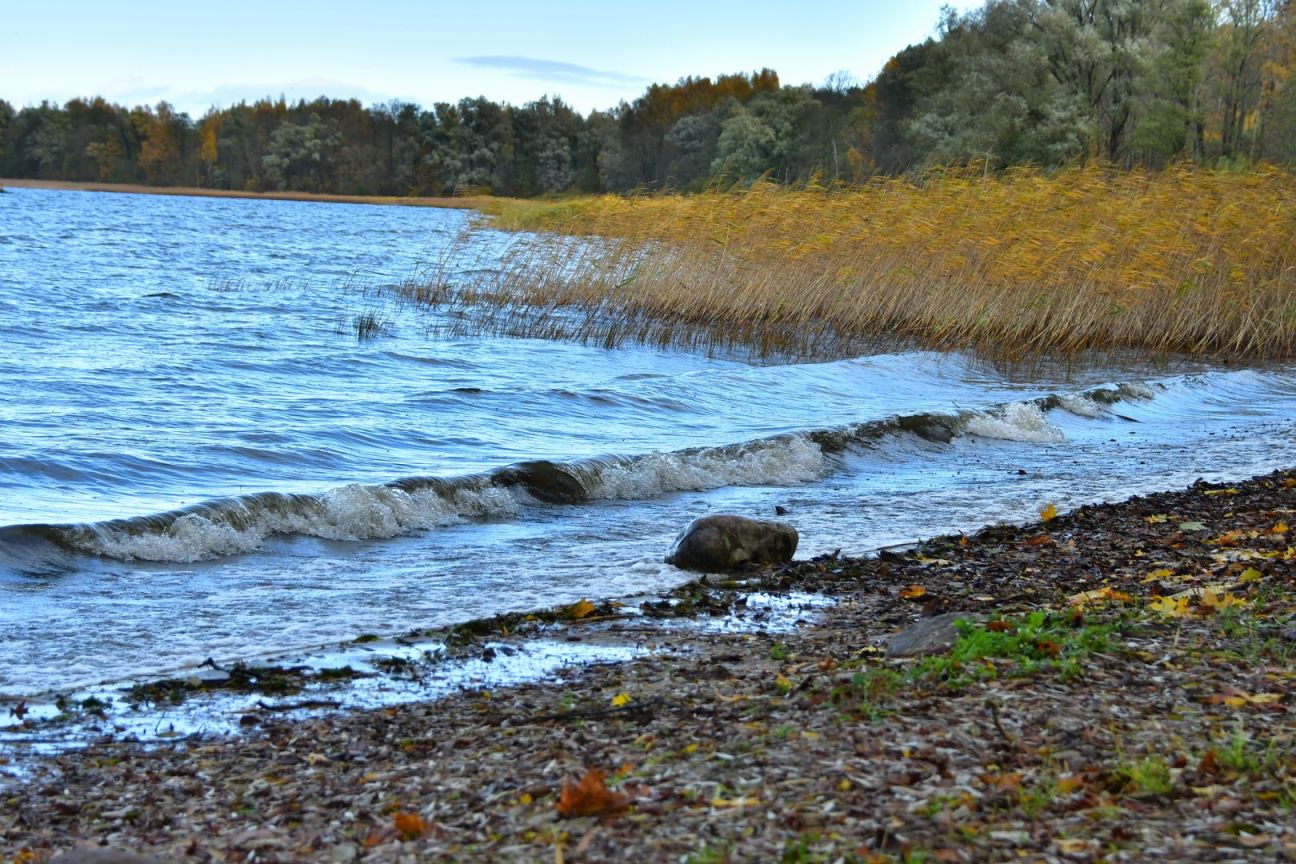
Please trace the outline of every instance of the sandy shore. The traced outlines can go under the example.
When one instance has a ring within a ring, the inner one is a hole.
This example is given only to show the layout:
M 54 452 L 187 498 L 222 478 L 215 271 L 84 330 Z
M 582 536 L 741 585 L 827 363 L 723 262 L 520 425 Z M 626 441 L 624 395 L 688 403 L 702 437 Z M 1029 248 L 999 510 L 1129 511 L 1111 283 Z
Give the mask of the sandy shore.
M 245 736 L 189 739 L 151 748 L 111 741 L 38 762 L 31 777 L 2 791 L 0 860 L 44 861 L 63 849 L 106 846 L 174 861 L 969 861 L 1268 861 L 1296 859 L 1296 724 L 1291 695 L 1296 669 L 1296 556 L 1288 523 L 1296 523 L 1296 471 L 1227 486 L 1206 485 L 1077 511 L 1024 527 L 1000 527 L 870 559 L 823 558 L 752 576 L 746 588 L 693 584 L 677 592 L 673 603 L 643 611 L 678 618 L 660 622 L 614 613 L 543 625 L 548 639 L 638 644 L 651 654 L 628 663 L 571 669 L 550 681 L 492 691 L 473 689 L 442 700 L 291 722 L 260 716 Z M 751 589 L 818 592 L 834 603 L 805 610 L 803 625 L 784 633 L 705 627 L 740 608 Z M 495 653 L 519 638 L 506 621 L 477 627 L 467 650 Z M 906 657 L 898 634 L 928 635 L 927 653 Z
M 167 187 L 127 184 L 0 178 L 0 187 L 49 189 L 157 195 L 277 200 L 447 208 L 454 209 L 477 209 L 485 199 L 475 197 L 428 197 L 366 196 L 297 192 L 260 192 L 214 189 L 198 187 Z

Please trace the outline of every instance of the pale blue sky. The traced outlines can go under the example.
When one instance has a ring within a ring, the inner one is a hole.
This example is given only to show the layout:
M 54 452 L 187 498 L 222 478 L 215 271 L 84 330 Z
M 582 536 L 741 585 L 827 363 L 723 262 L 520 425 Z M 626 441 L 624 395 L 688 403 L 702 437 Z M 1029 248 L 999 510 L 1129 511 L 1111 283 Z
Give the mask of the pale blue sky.
M 802 0 L 661 0 L 631 3 L 597 0 L 421 2 L 414 0 L 208 0 L 0 0 L 0 97 L 17 106 L 95 95 L 129 105 L 166 100 L 198 117 L 208 108 L 266 96 L 356 98 L 367 104 L 398 98 L 424 105 L 478 95 L 518 104 L 555 94 L 582 111 L 610 107 L 639 95 L 650 82 L 674 82 L 681 77 L 775 68 L 784 83 L 821 83 L 831 73 L 844 70 L 863 82 L 875 76 L 890 55 L 935 33 L 942 0 Z M 952 2 L 959 9 L 980 4 Z

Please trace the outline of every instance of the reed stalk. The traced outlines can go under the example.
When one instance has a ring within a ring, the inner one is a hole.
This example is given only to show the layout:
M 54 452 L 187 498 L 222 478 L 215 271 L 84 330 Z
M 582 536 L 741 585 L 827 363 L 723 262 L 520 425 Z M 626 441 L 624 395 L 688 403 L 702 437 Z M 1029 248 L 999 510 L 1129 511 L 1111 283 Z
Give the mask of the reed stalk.
M 790 189 L 767 183 L 739 192 L 632 198 L 601 196 L 554 202 L 493 202 L 494 227 L 522 231 L 501 266 L 425 293 L 422 300 L 461 306 L 461 326 L 508 335 L 580 340 L 613 346 L 629 341 L 659 346 L 812 358 L 842 356 L 886 344 L 975 351 L 999 359 L 1112 351 L 1256 360 L 1291 358 L 1296 338 L 1296 177 L 1273 168 L 1237 174 L 1182 167 L 1155 173 L 1121 172 L 1093 165 L 1048 175 L 1025 168 L 986 178 L 976 171 L 944 170 L 916 178 L 884 179 L 854 189 Z

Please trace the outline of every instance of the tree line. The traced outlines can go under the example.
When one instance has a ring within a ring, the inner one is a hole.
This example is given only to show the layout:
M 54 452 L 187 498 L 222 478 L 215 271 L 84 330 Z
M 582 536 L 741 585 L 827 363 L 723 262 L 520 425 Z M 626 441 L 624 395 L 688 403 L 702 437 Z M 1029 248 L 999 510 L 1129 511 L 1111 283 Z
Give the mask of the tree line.
M 839 73 L 820 85 L 783 85 L 773 70 L 654 84 L 634 101 L 582 115 L 555 96 L 516 106 L 477 97 L 425 108 L 401 101 L 367 107 L 354 100 L 263 100 L 210 110 L 197 121 L 166 103 L 128 108 L 97 98 L 16 108 L 0 99 L 0 177 L 385 195 L 487 193 L 522 197 L 555 193 L 677 189 L 687 191 L 767 177 L 781 183 L 852 182 L 944 164 L 976 162 L 991 170 L 1024 163 L 1049 167 L 1094 159 L 1125 167 L 1160 167 L 1175 161 L 1238 165 L 1263 161 L 1296 163 L 1296 0 L 991 0 L 966 15 L 945 10 L 936 36 L 897 53 L 874 80 L 861 84 Z

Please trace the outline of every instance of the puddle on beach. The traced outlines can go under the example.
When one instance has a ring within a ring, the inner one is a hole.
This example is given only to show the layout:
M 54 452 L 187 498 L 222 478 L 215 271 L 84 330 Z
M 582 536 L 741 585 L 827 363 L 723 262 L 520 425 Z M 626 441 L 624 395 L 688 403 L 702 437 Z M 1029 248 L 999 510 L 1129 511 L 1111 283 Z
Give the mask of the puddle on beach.
M 752 591 L 724 615 L 655 619 L 629 604 L 615 620 L 556 628 L 521 641 L 484 640 L 451 655 L 442 641 L 430 639 L 386 638 L 346 643 L 332 650 L 262 657 L 243 667 L 255 674 L 291 673 L 296 683 L 284 693 L 266 689 L 200 689 L 226 684 L 233 669 L 210 664 L 179 670 L 168 681 L 184 685 L 160 690 L 157 699 L 132 703 L 127 694 L 142 682 L 116 682 L 0 706 L 0 768 L 0 785 L 27 777 L 32 760 L 108 740 L 128 740 L 160 745 L 187 738 L 237 735 L 272 719 L 302 719 L 335 711 L 372 709 L 439 699 L 460 691 L 502 688 L 554 679 L 562 669 L 620 663 L 649 655 L 689 650 L 687 644 L 658 644 L 658 639 L 690 631 L 701 635 L 791 631 L 836 601 L 826 596 L 799 592 L 780 594 Z M 178 702 L 160 694 L 180 692 Z

